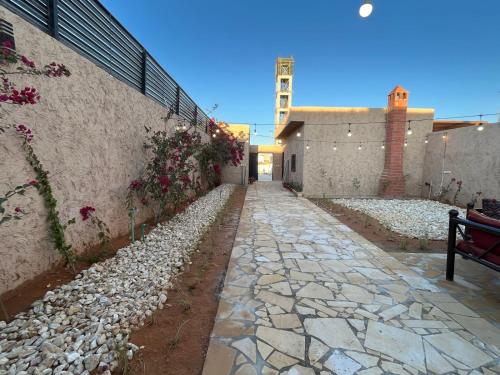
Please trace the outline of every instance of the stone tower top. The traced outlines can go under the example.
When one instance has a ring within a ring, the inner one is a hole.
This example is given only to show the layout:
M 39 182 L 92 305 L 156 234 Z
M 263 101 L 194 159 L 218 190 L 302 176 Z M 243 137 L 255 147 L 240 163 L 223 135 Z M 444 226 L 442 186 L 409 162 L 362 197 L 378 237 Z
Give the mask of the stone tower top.
M 285 125 L 283 122 L 289 112 L 292 102 L 292 83 L 293 77 L 294 61 L 292 57 L 280 57 L 276 58 L 275 71 L 275 138 L 277 135 Z
M 406 109 L 408 105 L 408 100 L 409 92 L 402 87 L 398 85 L 389 93 L 388 98 L 388 108 L 389 110 L 394 109 Z

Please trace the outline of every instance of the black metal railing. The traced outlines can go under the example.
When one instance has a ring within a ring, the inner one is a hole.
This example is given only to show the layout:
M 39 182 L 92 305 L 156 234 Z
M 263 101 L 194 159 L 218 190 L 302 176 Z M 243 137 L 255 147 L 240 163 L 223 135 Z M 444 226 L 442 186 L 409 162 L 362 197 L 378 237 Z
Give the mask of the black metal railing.
M 98 0 L 0 0 L 1 4 L 18 15 L 95 63 L 112 75 L 168 108 L 173 109 L 176 114 L 206 130 L 209 118 L 177 83 L 145 49 Z

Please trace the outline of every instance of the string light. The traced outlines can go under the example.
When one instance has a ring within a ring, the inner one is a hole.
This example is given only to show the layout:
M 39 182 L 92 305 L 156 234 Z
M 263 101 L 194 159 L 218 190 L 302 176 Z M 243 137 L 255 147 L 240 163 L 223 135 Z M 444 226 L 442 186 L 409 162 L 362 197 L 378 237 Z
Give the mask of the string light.
M 408 123 L 408 127 L 407 134 L 410 135 L 413 133 L 411 127 L 411 120 L 409 120 Z
M 385 149 L 385 142 L 383 142 L 381 146 L 381 149 Z
M 362 144 L 360 143 L 358 147 L 358 150 L 362 150 Z
M 480 113 L 479 118 L 479 124 L 477 128 L 478 131 L 483 131 L 484 129 L 484 127 L 482 121 L 482 116 Z
M 428 144 L 428 138 L 426 137 L 424 141 L 425 144 Z
M 214 132 L 212 135 L 213 138 L 216 138 L 216 134 Z
M 297 137 L 301 137 L 301 133 L 299 130 L 297 133 Z
M 216 131 L 217 135 L 220 131 L 219 128 L 217 128 Z
M 182 127 L 183 130 L 187 130 L 187 126 L 184 124 Z
M 407 139 L 405 137 L 404 147 L 407 147 L 408 145 Z
M 334 143 L 333 150 L 336 151 L 337 149 L 336 140 Z
M 348 126 L 348 132 L 347 136 L 350 137 L 352 136 L 351 129 L 351 123 L 349 123 Z
M 254 124 L 254 135 L 257 135 L 257 127 L 256 129 L 257 124 Z
M 309 150 L 310 148 L 309 144 L 306 145 L 306 150 Z
M 282 140 L 280 139 L 277 140 L 278 144 L 282 144 Z

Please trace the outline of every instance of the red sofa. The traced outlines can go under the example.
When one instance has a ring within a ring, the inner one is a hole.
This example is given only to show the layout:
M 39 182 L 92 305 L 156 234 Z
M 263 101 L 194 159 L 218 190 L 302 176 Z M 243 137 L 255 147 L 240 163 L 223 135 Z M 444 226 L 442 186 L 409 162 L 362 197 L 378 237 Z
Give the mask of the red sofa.
M 465 259 L 469 259 L 477 262 L 497 271 L 500 271 L 500 220 L 485 215 L 477 210 L 468 209 L 466 219 L 458 217 L 458 211 L 454 210 L 450 210 L 448 241 L 447 266 L 446 275 L 447 280 L 453 280 L 454 270 L 455 254 L 462 255 Z M 457 242 L 457 230 L 461 236 L 463 238 Z M 463 225 L 465 230 L 461 229 Z

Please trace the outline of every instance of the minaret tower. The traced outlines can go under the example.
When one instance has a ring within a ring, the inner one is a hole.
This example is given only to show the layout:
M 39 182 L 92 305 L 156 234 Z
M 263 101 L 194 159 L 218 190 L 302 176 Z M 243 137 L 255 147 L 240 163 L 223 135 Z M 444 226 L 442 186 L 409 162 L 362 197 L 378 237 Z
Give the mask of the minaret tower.
M 276 61 L 275 74 L 276 87 L 275 90 L 276 93 L 275 98 L 275 137 L 277 136 L 285 125 L 283 121 L 288 114 L 290 108 L 292 103 L 292 85 L 294 61 L 292 57 L 284 58 L 278 57 Z

